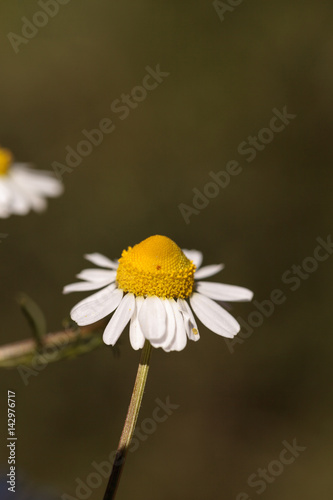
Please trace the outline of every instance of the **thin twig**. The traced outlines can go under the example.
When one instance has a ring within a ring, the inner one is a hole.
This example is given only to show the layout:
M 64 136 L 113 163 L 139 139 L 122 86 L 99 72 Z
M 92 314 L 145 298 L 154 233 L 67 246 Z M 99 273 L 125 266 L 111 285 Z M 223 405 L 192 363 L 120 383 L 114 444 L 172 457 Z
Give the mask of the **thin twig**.
M 62 331 L 46 334 L 43 338 L 43 350 L 54 349 L 60 351 L 72 345 L 76 342 L 80 343 L 80 341 L 86 342 L 93 338 L 96 338 L 96 331 L 100 330 L 101 326 L 100 323 L 93 326 L 71 329 L 67 329 Z M 24 340 L 11 343 L 0 346 L 0 367 L 11 367 L 15 366 L 23 360 L 36 355 L 40 352 L 40 348 L 37 344 L 35 339 L 29 338 Z M 99 343 L 102 344 L 102 339 Z

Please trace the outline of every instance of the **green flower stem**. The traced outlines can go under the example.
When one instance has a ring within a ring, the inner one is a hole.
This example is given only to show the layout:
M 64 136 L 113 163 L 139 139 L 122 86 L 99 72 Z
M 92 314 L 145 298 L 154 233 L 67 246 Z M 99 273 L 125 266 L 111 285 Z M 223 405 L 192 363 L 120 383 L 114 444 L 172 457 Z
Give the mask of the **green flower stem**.
M 130 445 L 135 428 L 142 400 L 148 374 L 149 364 L 152 348 L 150 343 L 146 340 L 142 351 L 136 378 L 130 403 L 124 426 L 120 439 L 116 455 L 111 473 L 106 491 L 103 500 L 113 500 L 115 497 L 117 489 L 125 462 L 129 446 Z

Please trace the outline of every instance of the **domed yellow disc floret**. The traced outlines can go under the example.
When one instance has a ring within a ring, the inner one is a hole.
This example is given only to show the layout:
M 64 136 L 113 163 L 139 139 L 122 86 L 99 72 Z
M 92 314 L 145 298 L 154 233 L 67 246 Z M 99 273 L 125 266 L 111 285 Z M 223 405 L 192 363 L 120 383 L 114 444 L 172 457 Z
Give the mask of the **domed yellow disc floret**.
M 13 160 L 13 158 L 11 152 L 8 150 L 0 147 L 0 175 L 5 175 Z
M 117 282 L 119 287 L 125 292 L 129 292 L 139 296 L 157 296 L 163 298 L 186 298 L 191 295 L 193 289 L 195 266 L 184 254 L 180 248 L 170 239 L 164 236 L 156 235 L 150 237 L 138 244 L 123 251 L 119 262 L 119 266 L 117 272 Z

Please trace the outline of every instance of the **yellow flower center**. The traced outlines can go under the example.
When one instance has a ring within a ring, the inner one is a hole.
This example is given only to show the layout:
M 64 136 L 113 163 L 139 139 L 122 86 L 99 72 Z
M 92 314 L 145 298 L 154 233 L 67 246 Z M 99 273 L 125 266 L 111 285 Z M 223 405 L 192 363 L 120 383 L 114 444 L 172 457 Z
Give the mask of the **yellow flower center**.
M 125 292 L 129 292 L 139 296 L 157 296 L 163 298 L 186 298 L 191 295 L 193 289 L 195 266 L 184 254 L 180 248 L 170 239 L 164 236 L 156 235 L 150 237 L 138 244 L 123 251 L 119 262 L 119 266 L 117 272 L 117 278 L 118 286 Z
M 0 147 L 0 176 L 2 175 L 6 175 L 9 168 L 13 160 L 12 153 L 8 150 Z

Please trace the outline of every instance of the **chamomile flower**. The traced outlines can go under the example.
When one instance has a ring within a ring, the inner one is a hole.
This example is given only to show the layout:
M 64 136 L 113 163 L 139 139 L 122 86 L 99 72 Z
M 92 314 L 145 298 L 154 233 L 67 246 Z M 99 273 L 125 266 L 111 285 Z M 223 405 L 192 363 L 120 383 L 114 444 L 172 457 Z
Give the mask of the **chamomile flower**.
M 78 291 L 100 290 L 77 304 L 71 311 L 71 318 L 81 326 L 93 323 L 114 312 L 103 334 L 103 339 L 106 344 L 114 345 L 129 322 L 130 343 L 134 349 L 142 348 L 146 338 L 154 348 L 160 347 L 167 351 L 179 351 L 185 348 L 188 339 L 196 341 L 200 338 L 198 327 L 193 312 L 206 327 L 217 334 L 231 339 L 240 331 L 240 325 L 228 312 L 214 301 L 250 301 L 253 295 L 251 291 L 245 288 L 200 280 L 214 275 L 223 269 L 223 264 L 211 265 L 201 267 L 203 256 L 201 252 L 196 250 L 182 250 L 170 239 L 164 236 L 155 235 L 124 251 L 119 261 L 113 261 L 98 253 L 88 254 L 84 258 L 103 269 L 86 269 L 76 276 L 83 281 L 65 286 L 63 292 L 68 293 Z
M 0 147 L 0 218 L 7 218 L 12 214 L 21 215 L 25 215 L 32 209 L 38 212 L 45 210 L 47 204 L 45 198 L 59 196 L 63 191 L 63 187 L 60 181 L 54 177 L 51 172 L 37 170 L 30 168 L 24 163 L 13 163 L 13 158 L 10 151 Z

